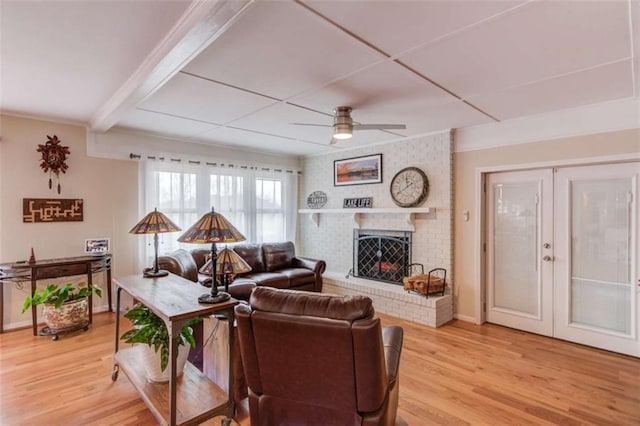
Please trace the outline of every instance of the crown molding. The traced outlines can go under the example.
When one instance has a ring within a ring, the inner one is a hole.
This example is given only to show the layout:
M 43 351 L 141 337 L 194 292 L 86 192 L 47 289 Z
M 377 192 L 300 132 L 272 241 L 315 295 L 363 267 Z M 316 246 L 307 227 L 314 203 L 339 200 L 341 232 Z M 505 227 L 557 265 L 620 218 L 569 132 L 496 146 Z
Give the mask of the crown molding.
M 454 144 L 454 152 L 460 152 L 478 150 L 533 142 L 554 139 L 640 128 L 640 98 L 629 98 L 627 99 L 595 104 L 509 120 L 457 129 L 455 133 Z

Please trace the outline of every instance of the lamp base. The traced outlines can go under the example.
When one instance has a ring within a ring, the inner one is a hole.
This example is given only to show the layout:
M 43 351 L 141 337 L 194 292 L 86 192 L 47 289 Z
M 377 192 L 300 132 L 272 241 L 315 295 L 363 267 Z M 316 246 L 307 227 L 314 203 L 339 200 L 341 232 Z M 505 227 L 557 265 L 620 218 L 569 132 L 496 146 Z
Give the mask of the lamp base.
M 160 270 L 156 271 L 152 270 L 144 271 L 143 274 L 144 277 L 149 278 L 163 277 L 168 275 L 170 273 L 169 272 L 165 270 Z
M 229 300 L 231 296 L 227 293 L 223 292 L 218 292 L 218 294 L 214 295 L 209 294 L 211 293 L 203 294 L 198 298 L 198 302 L 200 303 L 209 304 L 215 304 L 224 302 Z

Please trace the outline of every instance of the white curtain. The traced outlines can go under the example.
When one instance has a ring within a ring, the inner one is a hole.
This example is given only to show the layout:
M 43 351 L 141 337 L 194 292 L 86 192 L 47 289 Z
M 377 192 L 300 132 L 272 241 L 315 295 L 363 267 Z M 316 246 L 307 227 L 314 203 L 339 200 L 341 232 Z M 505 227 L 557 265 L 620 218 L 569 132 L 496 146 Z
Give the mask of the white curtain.
M 145 161 L 141 163 L 141 203 L 144 207 L 140 218 L 156 208 L 172 220 L 184 231 L 193 224 L 206 212 L 210 211 L 212 207 L 227 218 L 246 238 L 248 242 L 296 241 L 297 200 L 298 180 L 297 173 L 256 167 L 214 167 L 210 165 L 186 164 L 182 161 Z M 159 234 L 159 254 L 167 253 L 181 247 L 192 250 L 198 246 L 176 242 L 181 232 L 175 233 Z M 153 260 L 153 236 L 141 236 L 140 259 L 141 267 L 151 265 Z

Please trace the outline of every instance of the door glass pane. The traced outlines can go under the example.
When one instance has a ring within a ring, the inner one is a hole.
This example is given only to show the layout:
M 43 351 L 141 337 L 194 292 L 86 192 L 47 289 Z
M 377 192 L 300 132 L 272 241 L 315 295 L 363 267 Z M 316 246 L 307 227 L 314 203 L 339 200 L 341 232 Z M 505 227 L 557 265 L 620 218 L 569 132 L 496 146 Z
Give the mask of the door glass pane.
M 494 186 L 494 233 L 493 237 L 494 251 L 494 295 L 493 306 L 514 311 L 537 315 L 539 306 L 537 245 L 538 227 L 537 200 L 538 186 L 536 182 L 528 183 L 500 184 Z
M 572 239 L 571 262 L 571 322 L 629 334 L 631 329 L 631 315 L 632 289 L 630 271 L 631 228 L 629 195 L 631 191 L 631 181 L 626 179 L 575 181 L 571 183 L 571 235 Z

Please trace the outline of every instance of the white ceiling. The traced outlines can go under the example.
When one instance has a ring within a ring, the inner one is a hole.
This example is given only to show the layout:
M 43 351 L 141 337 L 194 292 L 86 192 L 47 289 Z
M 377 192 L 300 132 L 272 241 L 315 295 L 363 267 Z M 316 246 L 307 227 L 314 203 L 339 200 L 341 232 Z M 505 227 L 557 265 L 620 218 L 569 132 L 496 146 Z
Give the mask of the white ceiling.
M 290 155 L 305 155 L 452 128 L 461 128 L 608 101 L 638 97 L 640 90 L 640 4 L 638 0 L 566 1 L 459 1 L 262 1 L 240 0 L 195 2 L 183 1 L 96 1 L 36 2 L 0 0 L 0 109 L 7 112 L 84 123 L 99 132 L 113 127 L 169 136 L 201 144 L 226 145 Z M 290 123 L 332 124 L 332 110 L 341 104 L 353 107 L 353 119 L 361 123 L 406 123 L 407 130 L 355 132 L 352 140 L 330 147 L 331 127 L 297 126 Z

